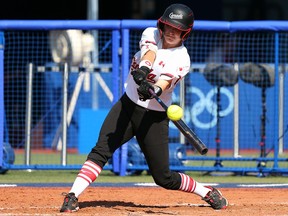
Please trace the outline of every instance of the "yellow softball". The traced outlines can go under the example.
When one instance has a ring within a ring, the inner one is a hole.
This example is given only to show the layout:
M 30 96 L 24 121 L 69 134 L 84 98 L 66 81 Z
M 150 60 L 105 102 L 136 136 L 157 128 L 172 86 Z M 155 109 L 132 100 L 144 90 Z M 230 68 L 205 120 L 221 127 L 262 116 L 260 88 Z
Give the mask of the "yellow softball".
M 180 120 L 182 118 L 183 114 L 183 110 L 180 106 L 176 105 L 170 105 L 167 110 L 167 115 L 170 120 L 175 121 Z

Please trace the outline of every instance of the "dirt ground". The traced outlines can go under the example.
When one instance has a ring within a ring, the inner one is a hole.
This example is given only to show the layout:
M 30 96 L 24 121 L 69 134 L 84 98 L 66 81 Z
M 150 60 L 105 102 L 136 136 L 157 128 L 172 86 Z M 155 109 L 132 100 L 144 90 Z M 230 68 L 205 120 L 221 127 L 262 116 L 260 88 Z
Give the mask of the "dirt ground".
M 157 215 L 161 216 L 182 215 L 198 215 L 196 216 L 219 215 L 224 216 L 228 215 L 255 216 L 288 215 L 288 188 L 279 189 L 269 188 L 263 188 L 259 189 L 253 188 L 219 188 L 229 201 L 230 206 L 225 210 L 216 211 L 211 208 L 196 195 L 178 191 L 170 191 L 157 187 L 90 187 L 79 197 L 80 210 L 74 215 L 80 215 L 123 216 L 139 216 L 146 215 L 153 216 Z M 0 215 L 57 215 L 70 214 L 68 213 L 58 213 L 64 197 L 60 193 L 67 192 L 69 188 L 48 188 L 20 187 L 0 187 L 1 194 L 0 199 Z

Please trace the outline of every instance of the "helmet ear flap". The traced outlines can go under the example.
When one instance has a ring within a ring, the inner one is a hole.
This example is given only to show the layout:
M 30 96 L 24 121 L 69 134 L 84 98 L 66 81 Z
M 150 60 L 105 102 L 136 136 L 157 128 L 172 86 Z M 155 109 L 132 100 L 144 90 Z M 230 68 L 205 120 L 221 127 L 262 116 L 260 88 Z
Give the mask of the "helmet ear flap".
M 186 40 L 190 35 L 192 31 L 194 24 L 194 20 L 191 27 L 188 31 L 182 33 L 181 38 L 183 39 L 181 40 Z
M 181 33 L 181 37 L 183 41 L 187 39 L 189 36 L 191 32 L 191 30 L 187 30 L 189 31 L 184 31 Z

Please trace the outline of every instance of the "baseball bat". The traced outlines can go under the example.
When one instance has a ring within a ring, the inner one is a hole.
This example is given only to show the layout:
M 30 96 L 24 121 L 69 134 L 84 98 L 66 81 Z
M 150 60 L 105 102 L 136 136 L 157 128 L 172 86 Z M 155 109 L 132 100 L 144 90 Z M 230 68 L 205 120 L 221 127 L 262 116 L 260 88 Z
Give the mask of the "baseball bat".
M 180 120 L 174 121 L 172 121 L 174 124 L 186 138 L 188 141 L 190 143 L 196 148 L 198 152 L 202 155 L 206 154 L 208 152 L 208 148 L 206 146 L 200 139 L 192 130 L 193 129 L 189 128 L 187 124 L 181 119 Z M 149 89 L 149 91 L 154 98 L 163 108 L 167 113 L 168 106 L 167 108 L 167 106 L 156 94 L 152 89 Z

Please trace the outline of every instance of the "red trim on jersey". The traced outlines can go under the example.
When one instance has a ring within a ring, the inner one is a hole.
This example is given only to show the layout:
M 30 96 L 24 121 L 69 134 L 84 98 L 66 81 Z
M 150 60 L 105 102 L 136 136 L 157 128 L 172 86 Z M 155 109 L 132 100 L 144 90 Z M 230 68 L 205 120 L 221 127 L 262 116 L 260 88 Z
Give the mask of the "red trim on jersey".
M 155 42 L 146 40 L 144 43 L 150 43 L 154 45 L 157 45 Z
M 146 42 L 145 40 L 143 44 L 142 42 L 140 48 L 142 48 L 144 46 L 148 46 L 149 49 L 149 46 L 147 44 L 149 43 L 155 45 L 157 45 L 155 42 L 146 40 Z
M 170 78 L 171 78 L 175 77 L 171 74 L 169 73 L 163 73 L 159 76 L 166 76 Z

